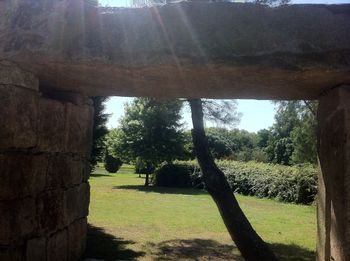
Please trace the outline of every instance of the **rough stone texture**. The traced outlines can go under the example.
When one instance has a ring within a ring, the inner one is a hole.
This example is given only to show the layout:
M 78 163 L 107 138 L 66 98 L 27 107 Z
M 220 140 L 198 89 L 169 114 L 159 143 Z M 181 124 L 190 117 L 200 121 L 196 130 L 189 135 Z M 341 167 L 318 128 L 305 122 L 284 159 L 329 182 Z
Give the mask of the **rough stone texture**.
M 88 183 L 82 183 L 81 185 L 77 186 L 74 187 L 65 191 L 64 198 L 64 205 L 65 221 L 66 223 L 70 223 L 74 221 L 75 220 L 82 218 L 88 215 L 89 198 L 89 187 Z
M 62 231 L 60 231 L 55 234 L 48 240 L 47 247 L 47 261 L 59 261 L 57 260 L 63 261 L 67 261 L 68 259 L 68 234 L 66 229 Z
M 54 155 L 49 158 L 49 163 L 46 179 L 47 183 L 47 187 L 53 188 L 53 189 L 57 188 L 62 187 L 68 188 L 79 184 L 83 182 L 84 177 L 85 173 L 84 173 L 86 166 L 86 162 L 80 157 L 69 155 Z
M 64 226 L 63 215 L 62 216 L 63 210 L 63 190 L 49 190 L 39 195 L 37 199 L 38 203 L 39 229 L 42 233 L 46 234 L 51 233 Z
M 298 99 L 317 98 L 325 91 L 332 87 L 350 82 L 350 5 L 295 5 L 272 8 L 250 4 L 187 2 L 150 8 L 128 9 L 98 8 L 87 5 L 84 0 L 49 1 L 45 0 L 6 0 L 1 2 L 0 15 L 0 59 L 8 59 L 17 63 L 23 68 L 38 75 L 44 91 L 62 90 L 90 95 L 189 97 Z
M 346 261 L 350 260 L 350 158 L 350 86 L 342 86 L 336 88 L 325 95 L 320 99 L 319 112 L 319 151 L 320 163 L 322 172 L 319 178 L 318 229 L 318 244 L 317 248 L 318 252 L 318 260 L 325 260 Z
M 12 62 L 8 61 L 1 61 L 0 59 L 0 85 L 12 85 L 17 87 L 21 87 L 29 89 L 36 90 L 36 92 L 39 88 L 39 83 L 37 78 L 33 76 L 33 74 L 22 70 L 15 66 Z
M 75 105 L 68 103 L 66 107 L 66 132 L 66 151 L 75 153 L 86 156 L 90 154 L 90 149 L 92 145 L 92 138 L 93 114 L 93 110 L 91 106 L 83 106 L 79 107 Z
M 11 245 L 11 243 L 21 238 L 29 235 L 33 232 L 36 227 L 36 213 L 35 200 L 32 198 L 24 198 L 20 199 L 7 201 L 0 201 L 0 210 L 1 216 L 0 227 L 1 231 L 0 238 L 0 245 Z
M 18 247 L 14 246 L 10 247 L 6 246 L 0 246 L 0 261 L 19 261 L 23 260 L 23 251 L 22 247 Z
M 0 154 L 0 185 L 0 200 L 16 198 L 20 196 L 29 196 L 40 192 L 44 190 L 46 183 L 46 173 L 48 165 L 47 158 L 43 155 L 28 155 L 21 153 L 12 153 L 8 155 Z
M 88 219 L 85 218 L 78 220 L 71 224 L 68 228 L 68 243 L 69 247 L 68 252 L 68 260 L 72 261 L 79 260 L 81 257 L 85 249 L 85 241 L 87 230 L 87 220 Z
M 66 119 L 65 118 L 65 105 L 58 101 L 46 99 L 40 99 L 38 106 L 38 126 L 37 133 L 40 137 L 37 145 L 39 149 L 44 151 L 59 152 L 63 152 L 65 149 L 65 144 L 64 142 L 66 133 L 65 132 Z
M 86 97 L 72 93 L 46 92 L 42 95 L 38 90 L 38 81 L 29 73 L 21 70 L 12 63 L 0 61 L 0 102 L 2 111 L 0 115 L 0 261 L 79 260 L 84 250 L 86 233 L 86 217 L 88 213 L 89 196 L 88 173 L 88 158 L 92 136 L 92 126 L 93 112 L 91 100 Z M 3 4 L 0 0 L 0 11 Z
M 44 238 L 34 238 L 27 241 L 26 252 L 26 260 L 31 261 L 46 261 L 46 239 Z
M 37 95 L 33 95 L 33 91 L 14 87 L 9 85 L 0 85 L 0 102 L 2 109 L 0 116 L 0 149 L 17 147 L 26 148 L 30 148 L 35 146 L 37 137 L 36 130 L 37 106 Z

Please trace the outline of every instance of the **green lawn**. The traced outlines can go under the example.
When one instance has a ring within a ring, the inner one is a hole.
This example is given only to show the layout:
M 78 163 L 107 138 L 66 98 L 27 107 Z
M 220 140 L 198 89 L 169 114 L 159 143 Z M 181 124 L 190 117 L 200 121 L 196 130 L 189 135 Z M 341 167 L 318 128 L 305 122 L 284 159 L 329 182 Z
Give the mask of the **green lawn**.
M 109 175 L 99 167 L 90 178 L 91 190 L 91 198 L 89 220 L 90 226 L 88 235 L 87 252 L 86 256 L 108 260 L 242 260 L 239 256 L 237 249 L 233 246 L 215 205 L 208 194 L 201 190 L 191 189 L 147 188 L 143 187 L 144 179 L 134 174 L 131 166 L 125 166 L 116 174 Z M 272 200 L 237 195 L 241 206 L 256 230 L 272 247 L 281 260 L 314 260 L 316 225 L 315 207 L 280 203 Z

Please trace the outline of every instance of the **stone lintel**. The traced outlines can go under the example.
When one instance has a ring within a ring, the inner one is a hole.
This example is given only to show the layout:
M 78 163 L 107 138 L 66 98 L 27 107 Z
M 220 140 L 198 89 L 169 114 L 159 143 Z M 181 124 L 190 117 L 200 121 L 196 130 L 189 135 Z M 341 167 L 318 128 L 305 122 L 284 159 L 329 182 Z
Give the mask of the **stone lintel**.
M 0 15 L 0 59 L 8 59 L 17 63 L 24 69 L 32 72 L 39 77 L 42 90 L 81 93 L 91 96 L 144 96 L 277 99 L 316 99 L 324 92 L 333 87 L 350 82 L 350 5 L 293 5 L 271 8 L 255 4 L 189 2 L 146 8 L 99 8 L 86 4 L 89 1 L 77 0 L 61 1 L 31 0 L 22 0 L 18 1 L 6 0 L 1 2 Z

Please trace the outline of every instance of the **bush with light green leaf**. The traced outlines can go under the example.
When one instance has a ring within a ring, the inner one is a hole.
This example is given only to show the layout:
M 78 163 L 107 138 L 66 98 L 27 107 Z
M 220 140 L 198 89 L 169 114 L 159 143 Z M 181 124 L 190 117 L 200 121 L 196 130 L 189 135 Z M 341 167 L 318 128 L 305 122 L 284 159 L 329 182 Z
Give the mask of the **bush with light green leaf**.
M 224 161 L 216 161 L 219 168 L 224 172 L 231 187 L 234 192 L 246 195 L 256 196 L 262 198 L 274 198 L 280 201 L 302 204 L 309 204 L 314 202 L 317 191 L 317 177 L 318 169 L 310 164 L 304 164 L 292 166 L 287 166 L 253 162 L 243 162 L 223 160 Z M 199 169 L 196 161 L 177 161 L 174 165 L 187 166 L 189 170 Z M 197 178 L 196 182 L 192 181 L 191 184 L 198 184 L 198 178 L 201 179 L 201 172 L 191 178 Z

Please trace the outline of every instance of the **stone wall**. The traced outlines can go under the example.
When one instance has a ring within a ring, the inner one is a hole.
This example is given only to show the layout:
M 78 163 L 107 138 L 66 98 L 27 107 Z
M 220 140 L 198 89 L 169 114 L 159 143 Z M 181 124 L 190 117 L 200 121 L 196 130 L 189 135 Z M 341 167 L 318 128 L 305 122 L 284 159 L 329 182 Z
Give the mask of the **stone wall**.
M 326 260 L 343 261 L 350 261 L 350 86 L 342 86 L 336 88 L 329 92 L 320 99 L 319 112 L 319 134 L 318 149 L 320 161 L 321 171 L 319 178 L 318 205 L 318 228 L 317 259 L 320 261 Z
M 46 260 L 58 261 L 71 260 L 79 260 L 84 250 L 89 199 L 88 168 L 88 156 L 91 148 L 93 109 L 91 100 L 78 95 L 60 93 L 40 94 L 38 81 L 34 76 L 21 70 L 12 63 L 1 61 L 0 66 L 0 103 L 1 107 L 0 118 L 0 260 L 31 260 L 35 261 Z

